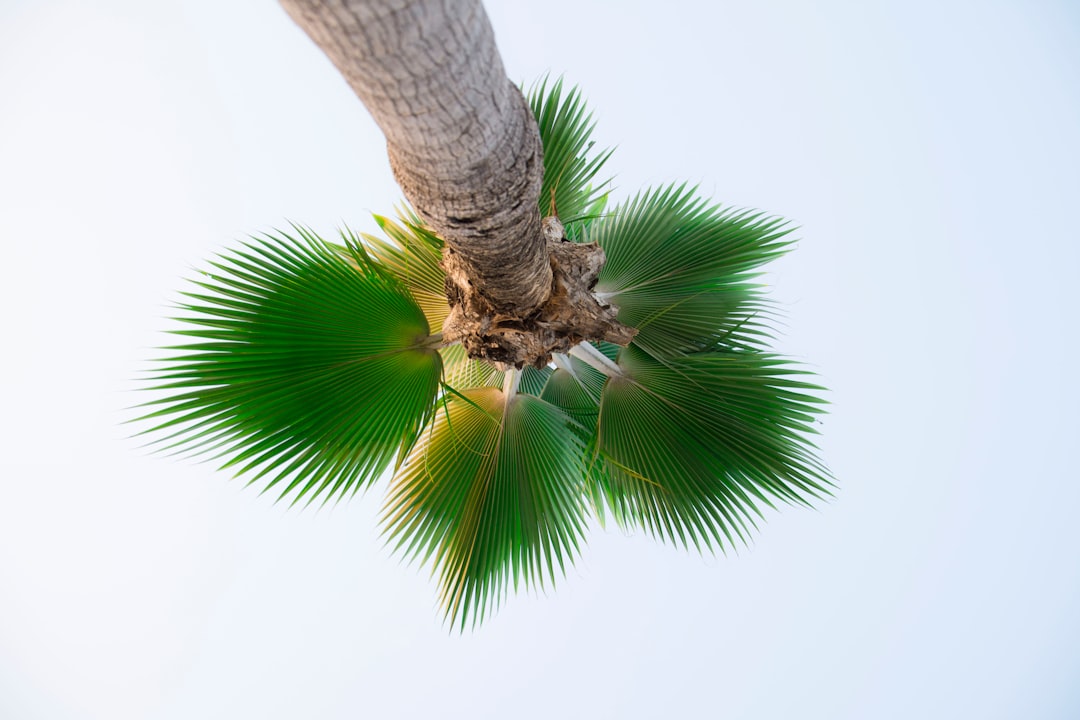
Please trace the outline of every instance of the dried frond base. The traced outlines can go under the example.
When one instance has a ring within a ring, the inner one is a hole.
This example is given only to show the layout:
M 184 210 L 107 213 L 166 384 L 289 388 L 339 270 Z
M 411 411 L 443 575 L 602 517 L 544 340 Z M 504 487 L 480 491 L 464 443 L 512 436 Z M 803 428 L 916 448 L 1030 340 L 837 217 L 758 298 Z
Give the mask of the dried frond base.
M 598 301 L 592 291 L 606 259 L 604 250 L 595 243 L 577 243 L 554 238 L 549 234 L 547 245 L 552 269 L 552 285 L 548 301 L 524 318 L 499 310 L 478 290 L 459 255 L 449 248 L 445 249 L 442 264 L 446 272 L 446 292 L 451 311 L 443 326 L 443 340 L 447 342 L 459 341 L 470 357 L 488 361 L 500 369 L 547 366 L 553 353 L 565 353 L 582 341 L 604 341 L 626 346 L 638 331 L 619 322 L 616 318 L 618 308 Z

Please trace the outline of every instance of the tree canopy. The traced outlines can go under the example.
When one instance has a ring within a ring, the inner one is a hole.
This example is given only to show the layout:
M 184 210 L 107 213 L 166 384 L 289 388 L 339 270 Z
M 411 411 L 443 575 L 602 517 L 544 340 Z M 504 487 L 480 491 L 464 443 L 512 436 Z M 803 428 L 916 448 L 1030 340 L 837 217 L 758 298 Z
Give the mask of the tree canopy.
M 486 616 L 514 587 L 553 584 L 578 554 L 590 518 L 646 531 L 662 540 L 713 552 L 746 542 L 763 510 L 779 502 L 805 505 L 829 493 L 831 481 L 811 442 L 822 395 L 805 370 L 770 351 L 772 310 L 756 280 L 762 266 L 790 249 L 790 226 L 778 217 L 713 204 L 686 184 L 653 188 L 611 205 L 603 172 L 612 152 L 594 147 L 594 124 L 578 89 L 566 90 L 561 81 L 537 83 L 527 97 L 545 150 L 544 174 L 536 211 L 561 223 L 560 245 L 600 247 L 606 258 L 590 291 L 634 333 L 625 346 L 585 339 L 542 364 L 517 367 L 475 358 L 444 332 L 453 310 L 446 293 L 445 241 L 405 204 L 394 217 L 378 216 L 379 236 L 344 230 L 333 243 L 301 225 L 257 237 L 211 261 L 183 294 L 176 343 L 155 370 L 143 416 L 155 446 L 211 459 L 280 499 L 302 504 L 340 500 L 393 471 L 382 520 L 386 537 L 404 557 L 435 566 L 447 619 L 463 627 Z

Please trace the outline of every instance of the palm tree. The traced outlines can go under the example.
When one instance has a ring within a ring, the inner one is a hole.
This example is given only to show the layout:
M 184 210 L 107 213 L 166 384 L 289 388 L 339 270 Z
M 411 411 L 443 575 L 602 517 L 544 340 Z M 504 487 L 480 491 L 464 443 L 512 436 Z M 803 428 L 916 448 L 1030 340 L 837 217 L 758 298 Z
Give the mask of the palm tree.
M 789 226 L 762 213 L 720 208 L 684 185 L 649 189 L 611 209 L 599 175 L 611 151 L 594 152 L 592 119 L 577 90 L 543 80 L 530 91 L 527 104 L 543 153 L 543 170 L 526 214 L 543 217 L 545 252 L 556 255 L 554 288 L 578 287 L 612 322 L 583 335 L 572 317 L 502 335 L 506 348 L 461 327 L 463 298 L 456 271 L 477 285 L 484 276 L 457 248 L 485 241 L 450 236 L 431 211 L 403 205 L 394 217 L 376 217 L 381 236 L 342 232 L 340 242 L 328 242 L 302 226 L 257 238 L 215 259 L 184 295 L 179 343 L 152 376 L 159 396 L 144 405 L 157 445 L 223 460 L 223 466 L 294 503 L 339 501 L 394 468 L 382 520 L 386 536 L 401 555 L 437 567 L 443 606 L 451 623 L 478 622 L 514 587 L 553 583 L 576 557 L 590 516 L 701 550 L 725 549 L 746 540 L 764 506 L 807 503 L 829 492 L 829 473 L 815 457 L 812 423 L 822 404 L 804 371 L 768 351 L 770 309 L 753 280 L 760 266 L 786 251 Z M 515 308 L 484 296 L 485 310 L 506 323 Z M 552 316 L 552 302 L 532 306 L 530 318 Z M 527 347 L 529 357 L 507 353 L 506 347 Z M 541 340 L 513 345 L 531 333 Z

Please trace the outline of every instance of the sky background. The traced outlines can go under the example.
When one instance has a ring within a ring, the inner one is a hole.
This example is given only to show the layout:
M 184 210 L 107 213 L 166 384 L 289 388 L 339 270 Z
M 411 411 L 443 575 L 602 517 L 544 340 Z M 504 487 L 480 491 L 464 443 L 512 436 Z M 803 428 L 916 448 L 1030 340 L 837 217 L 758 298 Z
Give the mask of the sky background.
M 787 508 L 771 513 L 748 549 L 708 558 L 613 529 L 593 529 L 579 561 L 552 593 L 514 595 L 481 629 L 460 635 L 443 625 L 433 580 L 384 549 L 376 523 L 385 483 L 338 507 L 292 511 L 208 466 L 146 454 L 122 424 L 184 278 L 213 254 L 252 234 L 296 220 L 329 235 L 344 223 L 366 232 L 398 199 L 380 134 L 329 62 L 274 2 L 0 2 L 0 444 L 0 719 L 466 718 L 1080 718 L 1080 533 L 1075 380 L 1080 173 L 1080 8 L 1068 1 L 635 2 L 490 0 L 487 4 L 509 76 L 528 83 L 549 70 L 581 85 L 596 114 L 598 141 L 618 147 L 609 164 L 620 199 L 646 186 L 688 179 L 723 204 L 761 208 L 797 222 L 799 243 L 767 276 L 786 317 L 777 348 L 811 366 L 832 391 L 819 445 L 840 486 L 835 498 L 813 510 Z

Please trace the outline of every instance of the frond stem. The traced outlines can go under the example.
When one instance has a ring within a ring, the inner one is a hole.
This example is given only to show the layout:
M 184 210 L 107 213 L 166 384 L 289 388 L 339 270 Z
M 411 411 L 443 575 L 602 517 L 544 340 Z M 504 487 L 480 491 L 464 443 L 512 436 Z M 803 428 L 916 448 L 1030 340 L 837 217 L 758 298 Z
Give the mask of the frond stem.
M 571 373 L 573 372 L 572 364 L 567 354 L 561 353 L 552 353 L 552 360 L 556 367 Z
M 504 401 L 508 407 L 511 399 L 516 395 L 520 382 L 522 373 L 515 369 L 510 369 L 505 372 L 502 390 L 504 395 Z
M 623 370 L 616 364 L 589 342 L 582 342 L 572 348 L 568 354 L 579 359 L 605 375 L 609 377 L 620 377 L 624 375 Z
M 432 334 L 421 340 L 417 343 L 418 347 L 429 349 L 440 349 L 455 344 L 457 341 L 448 342 L 444 341 L 442 332 L 438 332 Z

